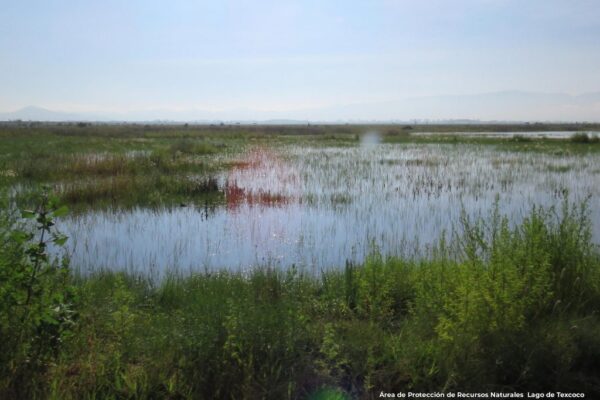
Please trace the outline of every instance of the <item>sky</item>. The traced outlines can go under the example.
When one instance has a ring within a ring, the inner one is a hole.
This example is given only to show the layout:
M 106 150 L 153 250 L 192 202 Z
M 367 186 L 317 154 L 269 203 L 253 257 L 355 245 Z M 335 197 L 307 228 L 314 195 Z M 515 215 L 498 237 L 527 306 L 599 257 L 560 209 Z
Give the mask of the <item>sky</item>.
M 580 94 L 600 91 L 600 0 L 430 0 L 424 1 L 356 0 L 255 1 L 237 0 L 200 1 L 116 0 L 91 1 L 41 0 L 0 0 L 0 111 L 11 111 L 30 105 L 71 112 L 124 112 L 161 109 L 180 110 L 192 109 L 219 110 L 246 109 L 280 111 L 395 101 L 408 98 L 447 95 L 468 95 L 504 91 Z

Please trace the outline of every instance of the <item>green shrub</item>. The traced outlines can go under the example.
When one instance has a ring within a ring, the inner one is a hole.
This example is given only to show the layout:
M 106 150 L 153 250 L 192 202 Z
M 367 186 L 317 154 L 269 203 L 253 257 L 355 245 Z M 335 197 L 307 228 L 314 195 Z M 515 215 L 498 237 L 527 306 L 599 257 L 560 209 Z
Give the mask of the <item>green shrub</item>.
M 587 133 L 586 133 L 579 132 L 574 134 L 570 137 L 570 141 L 574 143 L 581 143 L 586 144 L 591 142 L 591 138 L 589 137 Z
M 2 243 L 0 250 L 0 398 L 30 398 L 41 392 L 43 386 L 39 379 L 60 352 L 63 341 L 68 338 L 75 320 L 74 302 L 75 298 L 75 288 L 70 284 L 71 277 L 67 262 L 54 259 L 47 253 L 49 245 L 62 246 L 67 238 L 55 230 L 53 220 L 66 212 L 65 207 L 57 207 L 55 201 L 43 196 L 39 207 L 34 211 L 23 211 L 22 215 L 30 224 L 18 224 L 14 216 L 7 212 L 2 214 L 2 225 L 0 229 L 0 239 Z M 32 223 L 35 224 L 35 231 L 30 231 Z

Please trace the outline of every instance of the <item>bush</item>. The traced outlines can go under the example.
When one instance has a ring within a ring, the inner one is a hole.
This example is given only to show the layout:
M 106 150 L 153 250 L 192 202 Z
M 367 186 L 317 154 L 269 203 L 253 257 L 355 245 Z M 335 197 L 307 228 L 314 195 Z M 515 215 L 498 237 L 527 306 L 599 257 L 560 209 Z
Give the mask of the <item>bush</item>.
M 32 232 L 16 221 L 14 216 L 6 212 L 2 214 L 0 264 L 0 398 L 31 398 L 42 392 L 42 384 L 38 378 L 44 373 L 60 352 L 62 341 L 69 336 L 71 328 L 74 323 L 74 288 L 70 282 L 71 278 L 67 263 L 52 259 L 47 251 L 49 245 L 62 246 L 67 238 L 53 229 L 53 219 L 64 214 L 66 210 L 44 196 L 38 209 L 34 211 L 23 211 L 22 216 L 36 225 L 36 233 Z
M 576 133 L 571 136 L 570 141 L 574 143 L 579 143 L 586 144 L 591 142 L 591 138 L 589 137 L 587 133 L 583 133 L 579 132 L 580 133 Z

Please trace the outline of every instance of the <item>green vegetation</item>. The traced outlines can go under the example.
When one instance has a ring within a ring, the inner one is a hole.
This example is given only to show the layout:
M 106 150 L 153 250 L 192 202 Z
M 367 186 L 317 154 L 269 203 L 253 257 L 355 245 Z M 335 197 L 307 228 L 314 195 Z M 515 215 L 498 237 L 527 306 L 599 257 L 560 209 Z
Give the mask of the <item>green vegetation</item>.
M 570 137 L 571 142 L 576 143 L 588 144 L 591 143 L 599 143 L 600 141 L 600 137 L 588 135 L 587 133 L 575 133 Z
M 565 199 L 560 210 L 536 208 L 515 228 L 496 211 L 485 220 L 462 217 L 462 229 L 449 240 L 441 239 L 428 260 L 384 259 L 375 248 L 364 264 L 310 276 L 293 268 L 284 272 L 265 268 L 246 273 L 218 272 L 187 276 L 168 276 L 160 282 L 150 282 L 146 277 L 107 272 L 73 277 L 65 262 L 52 261 L 46 254 L 46 241 L 62 244 L 65 238 L 52 230 L 52 218 L 65 212 L 52 201 L 43 201 L 37 210 L 22 214 L 37 226 L 28 225 L 6 212 L 2 215 L 0 334 L 0 398 L 251 398 L 376 398 L 379 390 L 478 390 L 508 391 L 517 390 L 586 392 L 589 398 L 600 394 L 600 254 L 591 241 L 587 204 L 573 206 Z
M 52 244 L 62 246 L 68 238 L 54 230 L 53 219 L 66 213 L 66 207 L 57 207 L 55 200 L 49 200 L 44 197 L 37 211 L 26 211 L 22 213 L 23 218 L 35 224 L 36 232 L 29 232 L 23 223 L 15 222 L 14 217 L 4 212 L 1 214 L 0 240 L 2 244 L 0 251 L 0 398 L 27 398 L 33 395 L 35 384 L 60 353 L 63 341 L 68 339 L 75 324 L 75 296 L 76 288 L 70 282 L 72 277 L 65 261 L 51 260 L 47 252 L 48 246 Z
M 31 205 L 41 183 L 47 185 L 60 197 L 61 201 L 75 208 L 112 206 L 117 207 L 152 206 L 175 204 L 185 201 L 206 202 L 218 201 L 222 197 L 213 175 L 223 166 L 213 155 L 234 150 L 238 144 L 233 140 L 226 145 L 216 140 L 197 138 L 191 139 L 177 136 L 167 139 L 132 138 L 126 135 L 118 138 L 102 135 L 97 136 L 93 134 L 76 136 L 48 132 L 49 127 L 40 131 L 8 133 L 1 143 L 0 171 L 6 186 L 16 183 L 22 184 L 16 197 L 20 204 Z
M 0 221 L 0 398 L 92 399 L 97 398 L 304 399 L 377 398 L 379 391 L 487 391 L 572 391 L 600 397 L 600 251 L 592 241 L 588 204 L 573 206 L 566 197 L 561 208 L 534 208 L 516 227 L 496 211 L 486 219 L 472 220 L 463 215 L 460 231 L 439 240 L 427 259 L 385 258 L 376 247 L 362 265 L 349 264 L 314 275 L 298 269 L 278 270 L 266 266 L 249 272 L 208 272 L 191 275 L 169 275 L 156 282 L 142 275 L 103 271 L 78 275 L 79 266 L 50 256 L 50 248 L 64 245 L 67 238 L 55 230 L 54 219 L 66 214 L 65 203 L 74 212 L 103 207 L 117 208 L 222 203 L 227 193 L 217 180 L 218 173 L 247 165 L 236 157 L 254 146 L 357 146 L 364 131 L 378 131 L 383 142 L 451 148 L 458 144 L 482 146 L 501 151 L 489 164 L 497 170 L 508 164 L 512 170 L 531 161 L 506 157 L 507 152 L 542 152 L 547 157 L 598 154 L 600 141 L 584 132 L 563 140 L 522 136 L 518 133 L 542 129 L 583 131 L 599 129 L 594 125 L 376 126 L 291 126 L 35 124 L 20 123 L 0 125 L 0 188 L 10 193 L 2 198 Z M 446 166 L 427 151 L 416 158 L 381 158 L 378 164 L 425 170 L 416 187 L 429 194 L 441 189 L 426 170 Z M 584 167 L 569 160 L 538 165 L 552 173 L 569 173 Z M 516 132 L 504 138 L 460 136 L 461 131 Z M 354 201 L 348 193 L 328 194 L 328 203 L 341 207 Z M 259 192 L 257 203 L 277 203 L 282 195 Z M 44 185 L 54 196 L 38 196 Z M 444 183 L 468 186 L 462 178 Z M 237 187 L 230 186 L 233 206 Z M 510 190 L 509 176 L 502 190 Z M 16 208 L 33 210 L 16 213 Z
M 231 167 L 233 158 L 251 146 L 310 145 L 356 146 L 365 132 L 378 132 L 384 142 L 414 144 L 459 144 L 488 146 L 501 150 L 525 152 L 530 151 L 561 155 L 595 153 L 600 151 L 600 140 L 583 132 L 599 128 L 594 124 L 444 125 L 301 125 L 275 126 L 243 125 L 205 125 L 75 124 L 3 123 L 0 127 L 0 187 L 9 188 L 19 185 L 15 198 L 21 206 L 31 206 L 41 183 L 47 185 L 59 196 L 61 201 L 75 210 L 88 208 L 175 205 L 182 203 L 212 203 L 222 201 L 223 193 L 214 183 L 216 174 Z M 538 131 L 543 129 L 581 131 L 571 138 L 564 140 L 525 137 L 521 132 Z M 517 132 L 513 135 L 502 138 L 485 136 L 466 136 L 459 133 L 482 132 Z M 433 134 L 421 135 L 425 131 Z

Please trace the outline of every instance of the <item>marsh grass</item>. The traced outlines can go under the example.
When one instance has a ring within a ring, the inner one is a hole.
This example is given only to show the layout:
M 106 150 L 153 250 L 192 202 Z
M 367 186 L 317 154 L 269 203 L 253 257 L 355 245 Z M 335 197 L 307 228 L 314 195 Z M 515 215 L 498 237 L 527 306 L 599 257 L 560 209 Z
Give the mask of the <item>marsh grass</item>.
M 79 209 L 109 206 L 119 208 L 138 206 L 155 206 L 204 201 L 208 198 L 217 199 L 221 196 L 214 174 L 219 170 L 219 163 L 209 158 L 217 152 L 216 147 L 203 142 L 191 143 L 186 142 L 176 142 L 171 146 L 148 150 L 139 150 L 116 153 L 58 153 L 36 152 L 22 156 L 10 162 L 10 178 L 21 184 L 21 190 L 17 193 L 16 200 L 22 205 L 31 204 L 41 184 L 48 186 L 60 197 L 63 202 Z
M 124 208 L 140 206 L 148 206 L 155 207 L 167 204 L 203 203 L 207 201 L 219 203 L 223 201 L 223 191 L 219 188 L 215 179 L 211 177 L 167 177 L 160 175 L 152 175 L 150 176 L 119 176 L 100 179 L 87 183 L 78 182 L 65 184 L 54 189 L 55 191 L 65 203 L 81 208 L 87 206 L 98 208 L 109 206 L 113 208 Z
M 597 125 L 576 125 L 562 124 L 549 126 L 540 124 L 504 125 L 292 125 L 285 126 L 231 125 L 222 124 L 201 125 L 76 124 L 0 123 L 0 183 L 4 187 L 17 185 L 26 191 L 19 197 L 25 204 L 30 197 L 27 192 L 44 183 L 58 188 L 69 187 L 63 200 L 77 207 L 101 206 L 109 196 L 118 207 L 122 198 L 124 206 L 142 197 L 142 191 L 147 191 L 166 205 L 194 201 L 168 192 L 168 187 L 178 190 L 183 186 L 189 186 L 187 175 L 213 176 L 220 171 L 230 168 L 233 156 L 241 153 L 251 146 L 268 146 L 272 147 L 292 145 L 355 147 L 365 132 L 378 132 L 384 142 L 415 145 L 448 144 L 456 145 L 485 146 L 502 151 L 547 153 L 560 156 L 595 153 L 600 150 L 600 143 L 596 137 L 583 132 L 597 130 Z M 570 140 L 526 137 L 524 133 L 543 129 L 580 131 Z M 497 132 L 517 132 L 511 137 L 475 137 L 458 134 L 478 131 Z M 131 196 L 115 195 L 124 184 L 127 180 L 146 183 L 131 186 L 140 193 Z M 170 186 L 153 176 L 157 174 L 174 181 Z M 161 186 L 149 187 L 150 182 L 160 182 Z M 418 135 L 427 131 L 433 135 Z
M 107 271 L 74 278 L 76 319 L 53 356 L 43 361 L 19 392 L 30 397 L 71 399 L 80 398 L 305 398 L 325 392 L 353 398 L 373 398 L 384 389 L 423 391 L 442 390 L 546 391 L 552 390 L 585 392 L 589 398 L 598 395 L 600 364 L 600 254 L 591 240 L 588 204 L 572 205 L 565 199 L 559 208 L 533 208 L 521 223 L 513 226 L 497 210 L 485 218 L 472 219 L 464 215 L 459 229 L 447 239 L 439 240 L 430 259 L 384 258 L 375 246 L 364 263 L 313 275 L 292 268 L 285 271 L 264 267 L 245 272 L 209 272 L 188 276 L 172 274 L 157 282 L 142 276 Z M 12 397 L 14 361 L 5 360 L 0 392 L 4 398 Z M 18 251 L 6 243 L 0 254 L 4 266 L 20 262 Z M 5 324 L 10 309 L 2 308 L 2 343 L 13 334 L 14 325 Z

